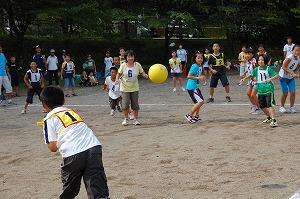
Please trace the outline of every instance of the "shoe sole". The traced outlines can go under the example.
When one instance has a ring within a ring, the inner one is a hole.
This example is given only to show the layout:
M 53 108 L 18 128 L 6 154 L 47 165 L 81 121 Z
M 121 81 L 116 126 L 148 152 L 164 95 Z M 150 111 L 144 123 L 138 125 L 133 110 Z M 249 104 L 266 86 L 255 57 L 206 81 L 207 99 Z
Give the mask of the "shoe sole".
M 196 122 L 192 120 L 189 120 L 185 115 L 185 119 L 192 124 Z

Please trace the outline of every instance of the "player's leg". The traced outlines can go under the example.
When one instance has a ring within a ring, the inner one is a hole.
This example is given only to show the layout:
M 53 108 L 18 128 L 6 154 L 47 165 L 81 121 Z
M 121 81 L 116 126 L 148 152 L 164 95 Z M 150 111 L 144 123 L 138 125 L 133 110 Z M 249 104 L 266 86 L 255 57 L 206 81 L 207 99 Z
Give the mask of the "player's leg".
M 229 82 L 226 74 L 222 74 L 224 75 L 220 76 L 220 80 L 222 84 L 222 86 L 223 86 L 226 93 L 226 100 L 227 102 L 231 102 L 231 99 L 229 95 L 230 91 Z
M 296 92 L 295 94 L 296 87 L 296 83 L 295 79 L 291 79 L 288 84 L 290 95 L 290 112 L 292 113 L 296 113 L 296 109 L 294 105 L 295 104 Z
M 174 76 L 177 74 L 173 73 L 173 81 L 172 79 L 173 92 L 176 92 L 176 87 L 177 77 Z
M 52 85 L 53 76 L 54 74 L 52 70 L 48 70 L 48 79 L 49 77 L 48 81 L 49 85 Z
M 12 103 L 11 97 L 12 99 L 13 95 L 13 91 L 10 80 L 9 80 L 8 76 L 4 76 L 2 80 L 2 84 L 5 89 L 6 93 L 8 97 L 8 102 L 9 104 Z
M 77 94 L 75 92 L 75 80 L 73 76 L 72 78 L 70 78 L 71 91 L 72 91 L 71 95 L 73 96 L 77 96 Z
M 259 102 L 261 110 L 264 112 L 267 117 L 266 119 L 261 122 L 263 123 L 270 123 L 272 118 L 271 117 L 268 109 L 267 96 L 268 95 L 263 94 L 259 94 L 258 97 Z
M 219 78 L 217 75 L 212 75 L 211 78 L 210 82 L 210 86 L 209 95 L 210 95 L 208 101 L 207 99 L 207 103 L 213 103 L 214 101 L 214 91 L 217 86 Z
M 289 81 L 285 78 L 281 78 L 280 76 L 280 84 L 282 92 L 281 99 L 281 107 L 279 108 L 279 112 L 284 113 L 286 112 L 286 109 L 284 107 L 288 94 L 289 90 L 288 83 L 287 81 Z
M 130 100 L 130 93 L 128 92 L 122 92 L 122 105 L 124 117 L 124 121 L 122 123 L 123 126 L 126 126 L 128 124 L 129 116 Z
M 138 102 L 139 96 L 139 92 L 137 91 L 134 92 L 132 92 L 130 93 L 131 107 L 133 111 L 134 119 L 133 124 L 136 125 L 140 125 L 140 121 L 139 123 L 138 119 L 140 106 L 139 108 L 139 100 Z
M 54 76 L 55 82 L 57 86 L 59 85 L 59 81 L 58 70 L 55 70 L 54 72 Z
M 179 75 L 179 81 L 182 91 L 185 91 L 184 85 L 184 81 L 183 76 L 185 74 L 182 73 L 177 74 Z

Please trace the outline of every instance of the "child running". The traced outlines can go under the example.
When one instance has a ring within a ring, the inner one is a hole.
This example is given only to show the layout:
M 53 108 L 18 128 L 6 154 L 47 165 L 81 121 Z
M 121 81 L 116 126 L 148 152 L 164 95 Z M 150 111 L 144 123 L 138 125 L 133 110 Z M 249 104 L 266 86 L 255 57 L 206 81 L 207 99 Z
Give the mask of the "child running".
M 67 91 L 66 97 L 77 96 L 77 93 L 76 95 L 74 90 L 75 84 L 75 79 L 74 81 L 75 72 L 75 66 L 71 59 L 70 54 L 66 55 L 65 61 L 62 65 L 61 72 L 61 79 L 65 80 L 64 81 L 64 85 L 66 93 Z M 71 86 L 71 90 L 70 88 Z
M 50 151 L 53 152 L 59 151 L 62 157 L 61 172 L 61 177 L 63 185 L 63 190 L 59 198 L 64 199 L 72 199 L 76 197 L 80 191 L 81 179 L 84 181 L 87 193 L 87 198 L 109 199 L 109 190 L 107 185 L 107 181 L 102 160 L 102 147 L 100 142 L 78 113 L 71 109 L 63 107 L 65 100 L 63 91 L 58 87 L 50 86 L 45 88 L 44 88 L 41 94 L 41 99 L 43 107 L 48 113 L 43 120 L 44 124 L 43 129 L 45 144 L 47 144 Z
M 250 77 L 255 78 L 257 87 L 258 97 L 260 107 L 266 115 L 268 117 L 261 123 L 270 123 L 270 127 L 276 127 L 279 125 L 278 124 L 275 118 L 275 107 L 274 109 L 275 104 L 274 93 L 275 89 L 272 80 L 274 80 L 278 78 L 278 76 L 275 71 L 268 66 L 267 65 L 269 61 L 266 55 L 260 55 L 258 58 L 258 67 L 257 67 L 253 70 L 251 74 L 240 80 L 240 84 L 241 83 Z
M 202 53 L 198 51 L 194 53 L 192 60 L 193 63 L 190 69 L 187 77 L 188 79 L 186 88 L 191 98 L 195 105 L 193 107 L 189 114 L 188 113 L 185 117 L 190 123 L 194 123 L 200 120 L 199 113 L 201 107 L 204 103 L 204 99 L 198 85 L 199 81 L 203 81 L 207 78 L 206 77 L 203 73 L 203 64 L 204 58 Z
M 211 72 L 210 91 L 210 96 L 208 100 L 207 99 L 207 103 L 213 103 L 214 101 L 214 91 L 218 84 L 219 79 L 220 80 L 225 90 L 226 94 L 226 101 L 231 103 L 231 99 L 229 95 L 230 88 L 229 87 L 229 82 L 226 74 L 226 70 L 224 69 L 230 69 L 230 67 L 226 64 L 226 58 L 224 54 L 220 52 L 220 46 L 218 43 L 214 43 L 213 46 L 213 51 L 215 51 L 211 55 L 208 62 L 210 72 Z
M 287 112 L 284 106 L 288 95 L 289 92 L 290 94 L 290 112 L 292 113 L 296 113 L 296 109 L 294 105 L 295 103 L 295 99 L 296 95 L 295 93 L 296 87 L 296 83 L 295 78 L 299 77 L 299 74 L 295 74 L 296 70 L 300 67 L 300 45 L 295 45 L 292 50 L 292 54 L 288 55 L 285 59 L 281 68 L 279 72 L 281 89 L 282 89 L 281 103 L 281 107 L 279 108 L 279 112 L 283 113 Z
M 26 85 L 28 88 L 27 97 L 25 103 L 24 108 L 21 112 L 21 114 L 26 114 L 27 112 L 28 105 L 33 103 L 33 97 L 36 92 L 40 99 L 40 94 L 44 85 L 44 78 L 41 69 L 37 68 L 37 64 L 35 62 L 31 62 L 30 67 L 30 68 L 26 73 L 24 77 L 24 81 Z
M 185 88 L 183 86 L 182 69 L 181 60 L 178 58 L 177 57 L 175 49 L 173 52 L 172 50 L 172 57 L 169 61 L 169 63 L 171 70 L 171 76 L 173 79 L 173 92 L 177 92 L 176 85 L 178 79 L 182 90 L 183 91 L 185 91 Z
M 121 101 L 122 97 L 121 99 L 120 82 L 118 81 L 116 81 L 117 71 L 118 70 L 116 67 L 112 67 L 111 69 L 110 67 L 110 73 L 111 75 L 106 78 L 103 89 L 104 91 L 108 91 L 110 107 L 111 107 L 110 115 L 113 116 L 115 113 L 116 109 L 120 112 L 122 112 L 120 105 Z

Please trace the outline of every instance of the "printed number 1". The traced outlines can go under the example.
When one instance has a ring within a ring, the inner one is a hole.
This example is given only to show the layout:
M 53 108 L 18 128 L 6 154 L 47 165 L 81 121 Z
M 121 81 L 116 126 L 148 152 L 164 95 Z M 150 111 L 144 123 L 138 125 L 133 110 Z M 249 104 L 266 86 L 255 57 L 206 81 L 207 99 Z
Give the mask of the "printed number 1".
M 71 118 L 72 121 L 75 122 L 77 121 L 75 117 L 73 116 L 68 112 L 67 112 L 64 114 Z
M 260 73 L 261 79 L 263 81 L 265 81 L 267 78 L 265 73 L 261 74 L 263 73 Z

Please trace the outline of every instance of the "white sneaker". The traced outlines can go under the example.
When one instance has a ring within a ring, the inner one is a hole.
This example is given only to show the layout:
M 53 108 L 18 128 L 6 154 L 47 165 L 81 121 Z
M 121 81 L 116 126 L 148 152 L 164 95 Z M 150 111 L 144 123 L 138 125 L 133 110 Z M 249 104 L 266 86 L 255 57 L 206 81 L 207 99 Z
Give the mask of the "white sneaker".
M 133 124 L 136 125 L 141 125 L 139 121 L 136 119 L 135 118 Z
M 257 115 L 261 113 L 261 110 L 259 108 L 255 108 L 254 112 L 251 114 L 256 115 Z
M 175 88 L 173 88 L 173 92 L 176 92 L 178 90 Z
M 26 109 L 23 109 L 21 112 L 21 114 L 26 114 L 27 113 Z
M 290 112 L 293 113 L 297 113 L 296 107 L 294 106 L 292 107 L 290 107 Z
M 249 114 L 253 114 L 255 112 L 256 108 L 255 106 L 252 106 L 250 110 Z
M 277 121 L 273 121 L 273 119 L 270 124 L 270 127 L 278 127 L 278 125 Z
M 280 113 L 286 113 L 286 109 L 284 107 L 280 107 L 279 110 Z
M 110 114 L 112 117 L 115 113 L 116 112 L 112 109 L 110 112 Z
M 125 118 L 122 123 L 123 126 L 127 126 L 128 124 L 127 118 Z
M 129 114 L 129 118 L 130 120 L 134 120 L 134 116 L 133 113 L 130 112 Z
M 183 90 L 181 91 L 186 91 L 184 87 L 180 88 Z

